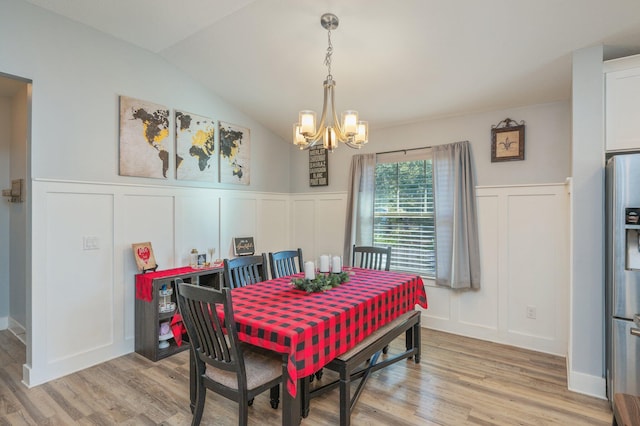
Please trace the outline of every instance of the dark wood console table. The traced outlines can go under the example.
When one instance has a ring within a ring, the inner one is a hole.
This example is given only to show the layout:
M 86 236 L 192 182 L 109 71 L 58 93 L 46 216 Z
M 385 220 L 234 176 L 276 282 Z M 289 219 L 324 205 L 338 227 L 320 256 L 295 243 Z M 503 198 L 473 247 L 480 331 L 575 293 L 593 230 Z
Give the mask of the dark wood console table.
M 160 334 L 160 329 L 163 323 L 171 323 L 178 311 L 177 304 L 175 280 L 179 278 L 189 283 L 217 288 L 222 284 L 223 267 L 196 268 L 183 267 L 146 273 L 136 275 L 135 326 L 135 351 L 154 362 L 189 348 L 188 339 L 185 333 L 179 346 L 175 337 L 164 336 L 161 341 Z M 165 342 L 162 346 L 167 346 L 160 349 L 160 341 Z M 164 289 L 164 296 L 159 292 Z

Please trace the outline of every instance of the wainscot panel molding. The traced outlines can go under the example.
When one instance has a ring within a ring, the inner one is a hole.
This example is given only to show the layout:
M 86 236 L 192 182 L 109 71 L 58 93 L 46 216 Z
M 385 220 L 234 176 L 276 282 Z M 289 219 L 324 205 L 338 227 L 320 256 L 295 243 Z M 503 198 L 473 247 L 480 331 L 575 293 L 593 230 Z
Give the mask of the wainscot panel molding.
M 290 228 L 292 230 L 291 241 L 293 247 L 299 247 L 303 249 L 303 256 L 305 260 L 316 260 L 321 254 L 343 255 L 344 238 L 346 214 L 347 192 L 333 193 L 321 192 L 306 194 L 292 194 L 290 199 L 291 205 L 291 216 L 292 220 Z
M 568 329 L 569 255 L 569 203 L 568 184 L 477 187 L 476 192 L 478 211 L 482 275 L 480 290 L 459 292 L 437 287 L 430 280 L 426 280 L 429 309 L 423 313 L 423 323 L 426 327 L 562 356 L 567 356 Z
M 235 236 L 254 236 L 257 253 L 302 247 L 305 259 L 314 260 L 322 254 L 342 254 L 347 196 L 346 192 L 328 193 L 286 194 L 153 185 L 117 185 L 37 179 L 33 181 L 32 202 L 32 263 L 30 351 L 23 375 L 27 386 L 33 386 L 131 352 L 134 348 L 134 276 L 137 272 L 131 249 L 133 242 L 151 241 L 161 270 L 184 265 L 191 248 L 207 253 L 215 248 L 215 257 L 229 257 L 231 252 L 231 239 Z M 477 188 L 482 270 L 482 289 L 474 292 L 456 292 L 435 286 L 425 278 L 430 308 L 423 313 L 423 325 L 435 329 L 561 355 L 566 355 L 568 320 L 568 254 L 568 196 L 565 184 L 548 185 L 484 187 Z M 527 307 L 534 307 L 536 319 L 527 318 Z M 86 238 L 97 243 L 95 248 L 85 249 Z
M 232 236 L 251 236 L 255 238 L 257 252 L 290 248 L 290 195 L 286 194 L 156 185 L 121 185 L 99 183 L 37 179 L 32 182 L 32 267 L 30 316 L 29 351 L 23 371 L 23 380 L 27 386 L 33 386 L 134 351 L 134 275 L 138 273 L 131 249 L 131 243 L 151 241 L 160 270 L 186 265 L 189 251 L 194 248 L 209 256 L 209 249 L 215 249 L 214 257 L 230 257 Z

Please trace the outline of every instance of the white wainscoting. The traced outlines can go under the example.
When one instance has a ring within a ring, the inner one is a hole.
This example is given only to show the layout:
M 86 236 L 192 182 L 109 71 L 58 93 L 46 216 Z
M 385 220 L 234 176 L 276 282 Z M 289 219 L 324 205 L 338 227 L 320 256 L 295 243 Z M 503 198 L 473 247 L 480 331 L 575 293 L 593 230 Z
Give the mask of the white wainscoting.
M 343 255 L 346 214 L 347 193 L 291 194 L 291 227 L 292 233 L 291 238 L 292 246 L 303 248 L 303 256 L 305 260 L 316 260 L 321 254 Z
M 134 351 L 134 276 L 137 272 L 131 248 L 131 243 L 151 241 L 160 270 L 186 265 L 189 251 L 194 247 L 202 253 L 213 247 L 218 258 L 232 256 L 231 239 L 235 236 L 251 236 L 255 238 L 257 252 L 281 250 L 290 247 L 290 221 L 289 194 L 260 193 L 214 189 L 132 185 L 113 185 L 96 183 L 35 180 L 33 184 L 32 283 L 32 318 L 30 342 L 31 364 L 24 367 L 25 384 L 33 386 L 130 352 Z M 98 248 L 90 250 L 82 249 L 85 237 L 96 239 Z
M 306 259 L 314 259 L 323 253 L 342 254 L 347 193 L 281 194 L 211 189 L 34 180 L 31 206 L 33 210 L 31 314 L 32 320 L 29 339 L 31 363 L 24 368 L 24 383 L 33 386 L 133 351 L 134 345 L 134 276 L 137 272 L 131 249 L 133 242 L 151 241 L 161 269 L 186 265 L 188 252 L 194 247 L 202 252 L 215 247 L 217 257 L 231 257 L 231 237 L 254 235 L 257 253 L 302 247 Z M 568 323 L 567 196 L 565 184 L 554 185 L 491 187 L 477 188 L 482 264 L 482 289 L 474 292 L 457 292 L 435 287 L 426 279 L 429 308 L 423 314 L 423 326 L 561 355 L 566 353 Z M 99 247 L 94 250 L 83 250 L 84 237 L 96 237 Z M 536 307 L 536 320 L 526 318 L 526 306 Z
M 481 289 L 477 291 L 455 291 L 435 286 L 431 280 L 425 279 L 429 309 L 423 312 L 423 326 L 453 333 L 559 355 L 566 356 L 568 336 L 569 246 L 569 204 L 568 185 L 561 184 L 478 187 L 476 193 L 478 205 L 481 263 L 482 268 Z M 292 245 L 303 248 L 305 258 L 311 260 L 324 253 L 342 253 L 347 193 L 323 193 L 319 194 L 295 194 L 291 195 Z M 527 306 L 535 309 L 535 319 L 527 318 Z
M 568 222 L 569 197 L 567 184 L 477 187 L 482 276 L 480 290 L 459 292 L 437 287 L 426 279 L 429 309 L 423 313 L 423 325 L 430 328 L 549 353 L 566 356 L 569 325 L 568 320 L 569 264 L 568 244 L 569 232 Z M 535 308 L 535 319 L 527 317 L 527 307 Z

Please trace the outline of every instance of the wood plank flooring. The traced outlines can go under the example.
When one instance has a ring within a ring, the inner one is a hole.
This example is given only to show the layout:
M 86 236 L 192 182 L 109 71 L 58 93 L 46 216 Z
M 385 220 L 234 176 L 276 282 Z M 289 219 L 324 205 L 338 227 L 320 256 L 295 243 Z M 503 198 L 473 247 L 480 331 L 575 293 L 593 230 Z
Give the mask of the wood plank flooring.
M 375 373 L 369 381 L 352 414 L 352 425 L 611 425 L 612 413 L 606 401 L 567 391 L 565 359 L 558 357 L 430 330 L 423 329 L 421 365 L 403 361 Z M 0 332 L 0 425 L 189 425 L 191 420 L 188 397 L 188 352 L 183 352 L 155 363 L 133 353 L 30 389 L 21 384 L 22 366 L 25 361 L 25 347 L 17 338 L 6 330 Z M 310 417 L 302 420 L 304 426 L 338 425 L 338 389 L 311 401 Z M 202 424 L 220 426 L 237 425 L 236 404 L 209 391 Z M 281 425 L 280 410 L 270 409 L 267 392 L 256 399 L 250 410 L 250 425 Z M 404 341 L 397 339 L 391 347 L 391 352 L 400 348 Z M 329 379 L 332 373 L 327 371 L 322 381 Z

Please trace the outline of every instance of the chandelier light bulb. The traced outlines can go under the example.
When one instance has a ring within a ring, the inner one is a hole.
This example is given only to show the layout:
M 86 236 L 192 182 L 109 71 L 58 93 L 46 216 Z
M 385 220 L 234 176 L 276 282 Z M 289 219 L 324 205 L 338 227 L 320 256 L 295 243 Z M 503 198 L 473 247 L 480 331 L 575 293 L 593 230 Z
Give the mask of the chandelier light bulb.
M 308 136 L 313 135 L 316 131 L 316 112 L 308 110 L 304 110 L 300 112 L 299 117 L 300 131 L 303 135 Z
M 358 124 L 357 128 L 358 128 L 357 132 L 354 138 L 354 143 L 355 143 L 361 146 L 362 145 L 366 144 L 368 141 L 368 122 L 364 121 L 360 121 Z
M 348 111 L 343 112 L 342 116 L 343 130 L 344 134 L 348 136 L 354 136 L 357 132 L 358 115 L 357 111 L 348 110 Z
M 300 149 L 304 149 L 308 144 L 305 137 L 302 135 L 301 130 L 301 126 L 298 124 L 294 124 L 293 127 L 293 137 L 294 145 L 296 145 L 300 147 Z

